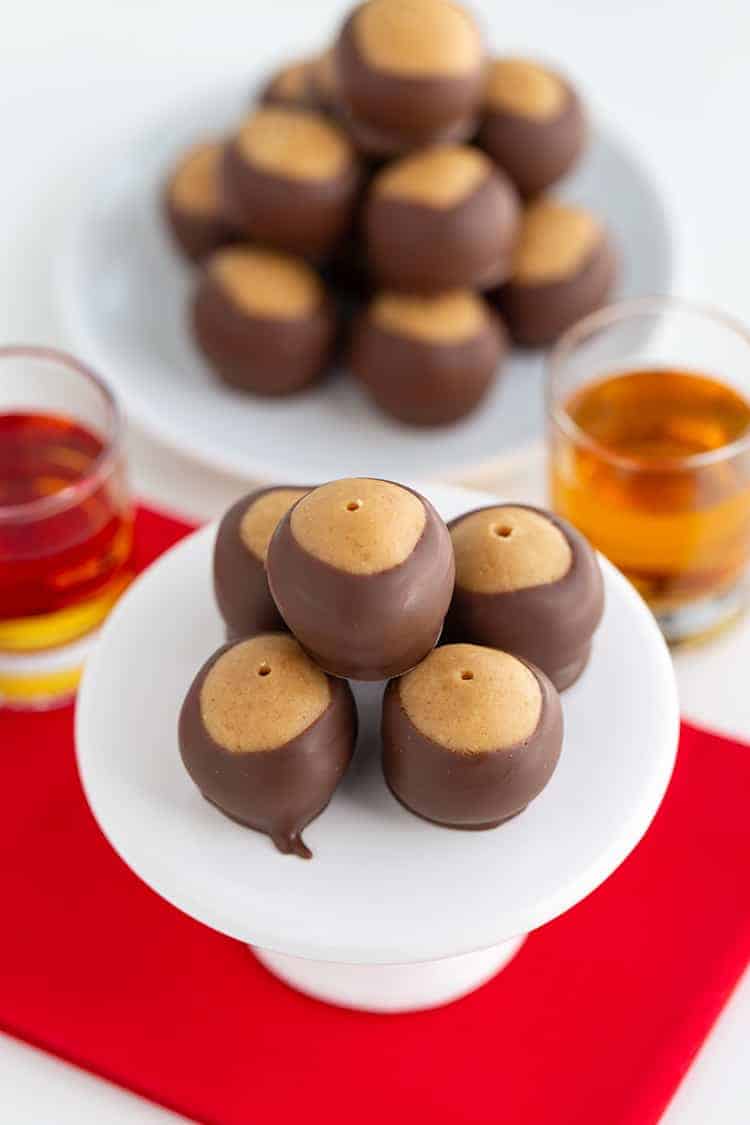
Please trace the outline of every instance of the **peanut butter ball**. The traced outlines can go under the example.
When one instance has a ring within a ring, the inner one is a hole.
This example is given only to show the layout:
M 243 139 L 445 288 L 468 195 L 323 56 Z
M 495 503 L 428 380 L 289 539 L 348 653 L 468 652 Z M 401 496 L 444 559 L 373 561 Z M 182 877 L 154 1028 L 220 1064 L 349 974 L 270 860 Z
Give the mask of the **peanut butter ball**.
M 406 675 L 389 683 L 383 702 L 382 730 L 384 775 L 393 793 L 409 810 L 426 819 L 454 828 L 489 829 L 520 813 L 543 790 L 554 770 L 562 748 L 563 722 L 559 696 L 547 677 L 537 668 L 507 653 L 471 644 L 453 644 L 440 647 Z
M 180 251 L 192 262 L 200 262 L 218 248 L 236 240 L 240 236 L 225 214 L 220 189 L 219 174 L 223 151 L 223 141 L 206 141 L 192 147 L 181 159 L 169 178 L 164 192 L 164 204 L 166 216 L 174 241 Z
M 488 69 L 484 93 L 483 119 L 480 131 L 480 143 L 514 182 L 522 196 L 535 195 L 549 188 L 575 165 L 585 146 L 586 130 L 585 116 L 578 96 L 567 80 L 553 70 L 526 59 L 510 57 L 495 59 Z
M 481 297 L 467 290 L 459 290 L 429 297 L 387 292 L 377 295 L 355 322 L 352 335 L 350 367 L 378 406 L 386 413 L 410 425 L 435 426 L 454 422 L 476 408 L 496 379 L 507 351 L 507 337 L 501 321 Z
M 369 258 L 377 278 L 385 287 L 412 293 L 434 293 L 463 287 L 482 289 L 497 285 L 509 275 L 519 230 L 521 204 L 511 183 L 480 150 L 464 145 L 440 145 L 418 151 L 386 166 L 376 175 L 369 190 L 364 213 L 364 226 Z
M 192 310 L 193 329 L 198 345 L 218 376 L 231 386 L 266 396 L 285 395 L 299 390 L 322 377 L 331 359 L 336 341 L 336 317 L 334 307 L 319 276 L 303 260 L 263 248 L 244 245 L 220 250 L 207 261 L 199 281 Z
M 422 659 L 438 641 L 453 587 L 455 562 L 447 529 L 432 505 L 416 492 L 398 484 L 364 477 L 330 482 L 307 493 L 280 522 L 270 544 L 266 565 L 271 593 L 287 625 L 313 659 L 329 673 L 357 680 L 380 680 L 405 671 Z
M 247 119 L 226 147 L 222 167 L 222 186 L 226 211 L 238 228 L 252 239 L 313 260 L 325 259 L 350 230 L 360 182 L 360 171 L 354 149 L 343 131 L 331 119 L 312 111 L 272 105 L 260 108 Z
M 524 214 L 510 278 L 497 294 L 497 305 L 504 317 L 514 340 L 521 345 L 532 347 L 548 346 L 577 321 L 606 303 L 616 280 L 617 260 L 610 238 L 602 222 L 587 210 L 548 199 L 541 199 L 528 207 Z
M 600 621 L 604 606 L 603 580 L 595 553 L 583 536 L 567 522 L 542 509 L 520 505 L 497 505 L 475 510 L 453 520 L 449 526 L 456 561 L 456 585 L 446 624 L 446 634 L 451 641 L 485 645 L 512 653 L 541 668 L 560 692 L 577 680 L 589 661 L 592 637 Z
M 352 758 L 357 732 L 356 708 L 348 683 L 327 676 L 308 658 L 294 639 L 287 634 L 267 633 L 219 648 L 200 670 L 186 696 L 179 719 L 179 749 L 186 769 L 203 796 L 233 820 L 269 835 L 279 851 L 309 858 L 311 853 L 300 836 L 303 829 L 325 808 Z
M 459 4 L 443 0 L 368 0 L 355 8 L 343 25 L 336 47 L 337 70 L 342 101 L 355 121 L 406 143 L 423 144 L 432 135 L 457 127 L 476 116 L 482 97 L 485 58 L 480 31 L 471 16 Z
M 280 485 L 254 491 L 243 497 L 230 507 L 220 522 L 214 549 L 213 564 L 214 591 L 218 607 L 226 625 L 229 638 L 249 636 L 257 633 L 284 630 L 285 626 L 271 596 L 266 577 L 265 565 L 269 541 L 279 521 L 308 488 L 302 486 Z

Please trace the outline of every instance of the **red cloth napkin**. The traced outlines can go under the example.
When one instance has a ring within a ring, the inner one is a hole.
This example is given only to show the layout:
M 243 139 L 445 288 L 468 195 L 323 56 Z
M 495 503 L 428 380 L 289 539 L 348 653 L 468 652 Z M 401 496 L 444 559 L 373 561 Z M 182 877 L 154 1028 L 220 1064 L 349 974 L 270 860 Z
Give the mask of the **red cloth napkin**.
M 646 1125 L 656 1122 L 750 957 L 750 748 L 684 726 L 678 765 L 666 799 L 645 839 L 618 871 L 580 906 L 533 934 L 510 965 L 482 989 L 452 1006 L 426 1013 L 380 1017 L 331 1008 L 291 991 L 263 969 L 244 946 L 188 919 L 149 891 L 110 850 L 85 806 L 74 763 L 71 709 L 30 717 L 0 712 L 0 889 L 4 909 L 0 937 L 0 1027 L 198 1120 L 230 1124 L 381 1125 L 388 1120 L 478 1125 L 497 1120 L 512 1125 Z M 184 525 L 143 510 L 136 527 L 144 564 L 188 530 Z

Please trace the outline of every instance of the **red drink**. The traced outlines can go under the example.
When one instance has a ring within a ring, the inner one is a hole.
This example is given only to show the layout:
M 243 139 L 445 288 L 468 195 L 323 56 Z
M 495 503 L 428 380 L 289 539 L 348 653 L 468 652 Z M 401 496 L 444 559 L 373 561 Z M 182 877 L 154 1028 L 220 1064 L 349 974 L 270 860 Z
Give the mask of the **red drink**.
M 0 510 L 59 495 L 68 490 L 74 502 L 39 518 L 31 518 L 0 522 L 0 647 L 7 647 L 11 632 L 4 623 L 34 615 L 48 615 L 102 595 L 114 586 L 121 587 L 131 552 L 132 540 L 132 518 L 124 498 L 113 492 L 109 478 L 75 500 L 76 487 L 91 475 L 105 451 L 102 441 L 91 431 L 62 416 L 28 413 L 0 414 Z
M 106 385 L 94 374 L 65 354 L 42 348 L 0 348 L 0 705 L 45 707 L 69 697 L 76 689 L 91 638 L 130 579 L 133 530 L 117 407 Z

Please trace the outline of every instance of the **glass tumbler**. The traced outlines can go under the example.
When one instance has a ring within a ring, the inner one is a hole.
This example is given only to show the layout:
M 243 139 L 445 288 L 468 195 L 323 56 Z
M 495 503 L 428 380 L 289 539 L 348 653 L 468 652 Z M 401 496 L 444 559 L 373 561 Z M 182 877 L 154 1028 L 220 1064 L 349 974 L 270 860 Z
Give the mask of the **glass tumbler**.
M 648 298 L 610 306 L 582 320 L 562 337 L 550 356 L 547 389 L 549 484 L 553 509 L 576 525 L 635 585 L 652 608 L 668 641 L 676 643 L 708 635 L 737 615 L 747 603 L 750 553 L 750 337 L 743 326 L 712 309 L 674 298 Z
M 122 447 L 120 414 L 111 393 L 98 377 L 73 358 L 53 350 L 30 347 L 0 347 L 0 705 L 35 708 L 52 706 L 69 698 L 76 690 L 86 652 L 99 626 L 131 577 L 133 522 Z

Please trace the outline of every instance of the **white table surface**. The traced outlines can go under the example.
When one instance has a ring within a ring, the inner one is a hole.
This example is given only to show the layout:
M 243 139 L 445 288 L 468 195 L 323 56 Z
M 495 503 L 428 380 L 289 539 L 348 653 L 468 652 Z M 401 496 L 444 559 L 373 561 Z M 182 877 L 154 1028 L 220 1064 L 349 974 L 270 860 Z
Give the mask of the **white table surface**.
M 0 211 L 0 341 L 66 344 L 54 303 L 52 276 L 69 206 L 112 139 L 123 136 L 184 96 L 240 79 L 274 55 L 302 51 L 326 40 L 343 7 L 332 0 L 217 0 L 201 5 L 168 0 L 67 0 L 63 5 L 51 0 L 0 0 L 0 134 L 3 140 Z M 604 0 L 525 0 L 518 4 L 475 0 L 498 47 L 533 49 L 565 63 L 597 110 L 639 150 L 665 196 L 679 240 L 674 292 L 711 300 L 750 322 L 747 220 L 748 151 L 746 118 L 750 92 L 750 6 L 746 0 Z M 3 1125 L 167 1122 L 177 1117 L 45 1054 L 0 1035 L 0 1121 Z M 735 993 L 664 1116 L 666 1125 L 746 1125 L 750 1117 L 750 1077 L 746 1046 L 750 1030 L 750 973 Z M 745 683 L 750 660 L 750 620 L 707 648 L 681 653 L 676 662 L 685 713 L 691 718 L 750 741 L 750 694 Z M 197 518 L 213 517 L 243 490 L 243 481 L 206 473 L 131 431 L 130 450 L 134 483 L 144 497 Z M 537 464 L 498 485 L 508 496 L 538 497 L 543 484 Z

